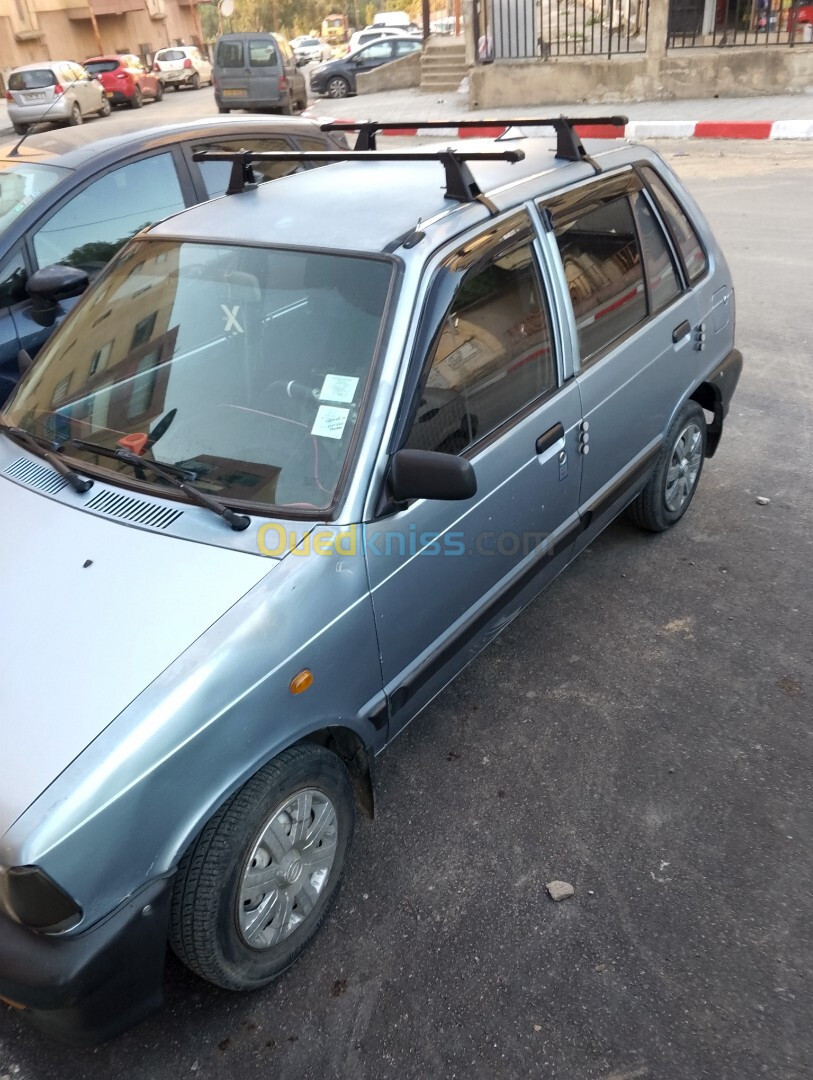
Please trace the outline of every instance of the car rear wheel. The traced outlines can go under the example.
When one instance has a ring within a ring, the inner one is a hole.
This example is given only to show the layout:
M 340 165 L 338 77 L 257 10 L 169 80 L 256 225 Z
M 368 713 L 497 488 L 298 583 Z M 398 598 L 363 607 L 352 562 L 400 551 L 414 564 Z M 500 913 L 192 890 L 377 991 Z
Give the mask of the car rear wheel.
M 321 746 L 304 744 L 288 749 L 262 768 L 212 817 L 179 864 L 173 893 L 170 944 L 185 966 L 213 984 L 232 990 L 249 990 L 267 985 L 293 963 L 321 926 L 337 894 L 353 835 L 354 807 L 351 780 L 340 758 Z
M 77 126 L 83 124 L 83 116 L 78 103 L 74 103 L 68 121 L 69 126 Z
M 348 81 L 344 78 L 340 76 L 335 76 L 327 82 L 327 95 L 332 98 L 343 98 L 349 95 L 350 89 Z
M 197 72 L 193 74 L 193 75 L 190 81 L 190 85 L 193 90 L 199 90 L 201 83 L 200 78 Z
M 109 116 L 111 113 L 112 109 L 110 101 L 105 97 L 101 106 L 98 111 L 98 116 L 103 118 Z
M 654 470 L 646 486 L 628 509 L 628 515 L 637 525 L 653 532 L 662 532 L 674 525 L 687 510 L 699 482 L 706 450 L 706 424 L 704 412 L 697 403 L 691 400 L 686 402 L 671 425 Z
M 223 114 L 227 114 L 231 112 L 230 108 L 221 105 L 217 105 L 218 113 Z
M 131 109 L 140 109 L 143 104 L 143 95 L 140 86 L 136 85 L 132 96 L 129 103 Z
M 15 123 L 13 125 L 14 132 L 19 135 L 25 135 L 28 130 L 28 125 Z

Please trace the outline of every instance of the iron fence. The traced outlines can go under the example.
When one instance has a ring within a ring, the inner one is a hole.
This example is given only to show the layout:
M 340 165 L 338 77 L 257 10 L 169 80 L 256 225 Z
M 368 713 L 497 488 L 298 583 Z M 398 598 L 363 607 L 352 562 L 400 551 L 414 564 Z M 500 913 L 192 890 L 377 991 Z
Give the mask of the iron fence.
M 545 58 L 571 55 L 576 56 L 625 54 L 645 51 L 647 31 L 649 0 L 481 0 L 475 6 L 475 35 L 478 42 L 477 57 L 480 64 L 503 59 Z
M 806 0 L 670 0 L 667 45 L 672 48 L 693 47 L 760 46 L 790 46 L 813 43 L 813 3 Z

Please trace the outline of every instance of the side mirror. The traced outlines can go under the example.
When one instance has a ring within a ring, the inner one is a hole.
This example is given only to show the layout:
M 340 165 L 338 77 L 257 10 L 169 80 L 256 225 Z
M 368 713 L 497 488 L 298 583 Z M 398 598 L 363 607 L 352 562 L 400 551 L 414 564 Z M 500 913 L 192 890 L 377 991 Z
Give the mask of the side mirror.
M 58 304 L 62 300 L 80 295 L 87 289 L 89 282 L 88 273 L 73 267 L 56 264 L 37 271 L 28 279 L 26 288 L 32 302 L 32 318 L 43 327 L 53 326 L 56 320 Z
M 390 462 L 389 484 L 391 495 L 396 502 L 404 502 L 414 499 L 429 499 L 453 501 L 465 500 L 475 496 L 477 489 L 476 477 L 471 463 L 466 459 L 451 454 L 410 449 L 402 449 L 394 454 Z

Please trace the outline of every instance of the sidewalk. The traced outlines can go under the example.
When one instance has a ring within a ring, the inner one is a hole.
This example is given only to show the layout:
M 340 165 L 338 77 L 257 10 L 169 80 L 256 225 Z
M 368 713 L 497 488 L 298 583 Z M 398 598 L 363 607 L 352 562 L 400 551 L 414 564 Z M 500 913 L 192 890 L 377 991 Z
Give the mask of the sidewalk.
M 622 114 L 630 119 L 624 134 L 631 138 L 677 137 L 770 138 L 813 138 L 813 91 L 811 87 L 811 93 L 764 97 L 730 98 L 597 104 L 578 103 L 554 106 L 542 104 L 496 109 L 467 109 L 464 95 L 452 92 L 435 96 L 412 89 L 375 93 L 340 100 L 316 99 L 304 114 L 316 118 L 327 116 L 355 121 L 364 120 L 416 121 L 418 132 L 420 120 L 449 120 L 453 132 L 453 119 L 489 119 L 500 120 L 545 115 L 595 116 Z

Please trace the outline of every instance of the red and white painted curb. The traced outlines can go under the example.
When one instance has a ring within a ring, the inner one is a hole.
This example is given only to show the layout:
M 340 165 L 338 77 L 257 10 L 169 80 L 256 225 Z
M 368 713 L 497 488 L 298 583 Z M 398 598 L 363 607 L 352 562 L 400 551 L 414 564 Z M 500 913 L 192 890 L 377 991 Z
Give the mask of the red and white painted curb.
M 607 125 L 579 125 L 576 117 L 575 129 L 582 138 L 624 138 L 636 141 L 665 138 L 743 139 L 754 140 L 813 139 L 813 119 L 804 119 L 777 121 L 639 120 L 629 121 L 624 128 Z M 447 128 L 380 129 L 382 135 L 462 139 L 467 138 L 495 138 L 506 131 L 506 127 L 492 122 L 476 127 L 459 128 L 451 125 Z M 352 123 L 361 121 L 335 119 L 335 122 Z

